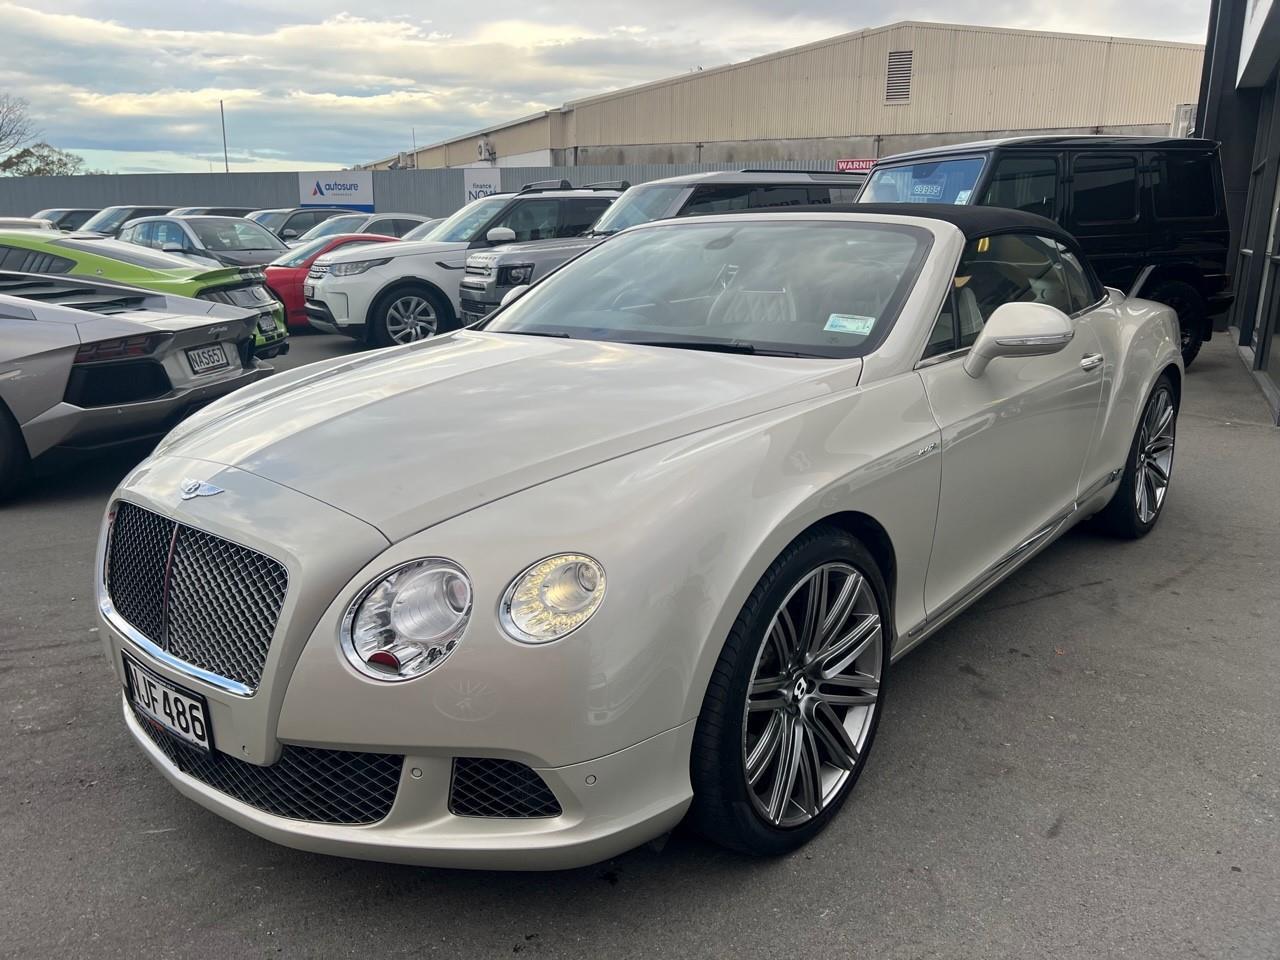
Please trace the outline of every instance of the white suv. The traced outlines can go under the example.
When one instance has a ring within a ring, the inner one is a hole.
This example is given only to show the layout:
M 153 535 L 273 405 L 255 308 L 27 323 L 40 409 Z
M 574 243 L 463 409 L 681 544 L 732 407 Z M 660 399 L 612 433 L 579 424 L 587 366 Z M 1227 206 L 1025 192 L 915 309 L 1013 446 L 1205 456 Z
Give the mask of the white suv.
M 311 325 L 325 332 L 338 332 L 382 346 L 412 342 L 459 326 L 459 283 L 469 251 L 513 242 L 575 236 L 587 230 L 620 192 L 615 186 L 573 188 L 566 180 L 529 184 L 518 193 L 496 194 L 473 201 L 440 224 L 422 240 L 372 246 L 354 245 L 321 257 L 313 264 L 304 286 L 306 312 Z

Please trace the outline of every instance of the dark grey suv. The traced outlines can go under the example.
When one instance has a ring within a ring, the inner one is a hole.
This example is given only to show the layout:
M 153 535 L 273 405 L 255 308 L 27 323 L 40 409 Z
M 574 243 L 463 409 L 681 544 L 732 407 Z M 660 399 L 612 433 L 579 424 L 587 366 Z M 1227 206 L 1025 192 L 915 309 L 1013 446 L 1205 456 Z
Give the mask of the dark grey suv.
M 853 202 L 866 175 L 818 171 L 778 171 L 744 170 L 702 173 L 674 177 L 633 186 L 608 208 L 587 232 L 578 237 L 506 245 L 499 250 L 478 251 L 468 257 L 459 289 L 463 324 L 475 322 L 497 308 L 508 291 L 533 282 L 618 231 L 635 225 L 665 218 L 712 214 L 755 208 Z

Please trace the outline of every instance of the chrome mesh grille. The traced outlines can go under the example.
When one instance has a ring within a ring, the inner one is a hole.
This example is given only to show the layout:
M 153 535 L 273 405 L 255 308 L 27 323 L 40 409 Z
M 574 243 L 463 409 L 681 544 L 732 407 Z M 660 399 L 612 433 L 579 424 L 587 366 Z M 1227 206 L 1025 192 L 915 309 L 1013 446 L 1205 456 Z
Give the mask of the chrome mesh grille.
M 514 761 L 488 758 L 454 758 L 449 807 L 452 813 L 459 816 L 494 818 L 542 818 L 559 816 L 562 812 L 560 804 L 548 786 L 532 768 Z
M 272 815 L 310 822 L 341 824 L 370 824 L 386 818 L 396 798 L 404 757 L 400 755 L 356 752 L 285 745 L 278 762 L 266 767 L 251 764 L 215 750 L 206 753 L 174 737 L 131 705 L 134 715 L 149 738 L 180 771 L 221 792 Z
M 120 616 L 155 644 L 192 665 L 256 689 L 259 682 L 288 585 L 287 573 L 282 564 L 257 552 L 161 516 L 123 500 L 117 504 L 106 565 L 106 581 L 109 597 Z

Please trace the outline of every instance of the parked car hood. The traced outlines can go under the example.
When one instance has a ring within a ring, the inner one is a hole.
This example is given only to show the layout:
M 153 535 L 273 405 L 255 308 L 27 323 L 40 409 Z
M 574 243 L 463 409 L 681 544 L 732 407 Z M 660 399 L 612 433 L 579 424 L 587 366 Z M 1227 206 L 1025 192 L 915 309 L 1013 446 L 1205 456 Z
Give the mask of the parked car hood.
M 422 240 L 420 241 L 403 241 L 379 244 L 378 257 L 397 257 L 428 254 L 439 254 L 467 248 L 469 244 L 462 242 L 435 242 Z M 325 254 L 320 258 L 324 263 L 357 261 L 369 259 L 369 246 L 362 244 L 356 244 L 349 247 L 343 247 Z
M 409 346 L 312 365 L 241 390 L 188 419 L 165 439 L 156 452 L 235 466 L 319 499 L 374 525 L 393 542 L 463 512 L 537 484 L 667 440 L 856 385 L 862 362 L 748 356 L 463 330 Z
M 269 264 L 286 252 L 278 249 L 263 249 L 261 250 L 222 251 L 206 251 L 207 256 L 219 263 L 230 266 L 259 266 Z
M 606 238 L 602 236 L 579 236 L 575 237 L 562 238 L 504 245 L 494 250 L 492 254 L 506 262 L 515 262 L 522 254 L 533 255 L 551 255 L 560 254 L 566 257 L 586 250 L 597 245 Z

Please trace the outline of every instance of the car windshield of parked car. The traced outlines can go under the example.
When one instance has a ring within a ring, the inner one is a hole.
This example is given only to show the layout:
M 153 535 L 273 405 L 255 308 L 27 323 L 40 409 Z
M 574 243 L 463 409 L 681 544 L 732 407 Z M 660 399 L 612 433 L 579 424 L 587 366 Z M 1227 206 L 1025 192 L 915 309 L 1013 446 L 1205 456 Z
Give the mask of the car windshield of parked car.
M 467 205 L 446 219 L 422 239 L 437 242 L 470 242 L 477 237 L 480 230 L 510 202 L 510 195 L 481 197 Z
M 283 250 L 287 247 L 272 233 L 257 223 L 239 218 L 189 218 L 186 222 L 206 249 L 214 251 L 238 251 Z
M 356 232 L 364 225 L 368 218 L 365 214 L 332 216 L 311 228 L 298 239 L 308 241 L 341 233 Z
M 611 341 L 734 352 L 823 357 L 862 356 L 883 338 L 913 286 L 932 239 L 923 227 L 867 222 L 800 221 L 706 222 L 688 221 L 619 235 L 565 266 L 482 326 L 493 332 Z
M 640 186 L 629 189 L 603 213 L 589 231 L 589 235 L 609 235 L 631 226 L 649 222 L 663 217 L 686 187 L 681 185 L 666 185 L 662 186 Z
M 415 240 L 424 239 L 443 222 L 439 217 L 422 223 L 405 233 L 401 239 L 406 240 Z
M 873 170 L 859 198 L 859 202 L 895 202 L 965 204 L 972 202 L 974 190 L 985 161 L 982 157 L 965 158 L 898 165 Z
M 129 207 L 109 207 L 100 211 L 84 223 L 82 229 L 88 231 L 106 233 L 116 230 L 129 218 L 135 208 Z
M 249 213 L 246 218 L 260 224 L 270 231 L 277 231 L 292 211 L 288 210 L 266 210 Z

